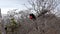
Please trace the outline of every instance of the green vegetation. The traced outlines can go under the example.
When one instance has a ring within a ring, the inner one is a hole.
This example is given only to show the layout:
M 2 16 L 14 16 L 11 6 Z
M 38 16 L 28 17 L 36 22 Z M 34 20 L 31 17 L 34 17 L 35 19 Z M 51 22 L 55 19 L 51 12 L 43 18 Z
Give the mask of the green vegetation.
M 17 23 L 14 18 L 11 18 L 10 21 L 10 23 L 6 25 L 6 30 L 5 28 L 6 32 L 6 33 L 11 32 L 13 33 L 15 30 L 17 28 L 21 25 Z
M 17 27 L 17 25 L 18 25 L 14 19 L 13 17 L 11 20 L 10 26 L 11 25 L 13 27 Z
M 14 28 L 18 27 L 18 25 L 16 21 L 15 22 L 14 18 L 11 18 L 10 21 L 10 23 L 6 25 L 7 29 L 9 27 L 10 28 Z
M 0 33 L 1 34 L 2 34 L 1 30 Z

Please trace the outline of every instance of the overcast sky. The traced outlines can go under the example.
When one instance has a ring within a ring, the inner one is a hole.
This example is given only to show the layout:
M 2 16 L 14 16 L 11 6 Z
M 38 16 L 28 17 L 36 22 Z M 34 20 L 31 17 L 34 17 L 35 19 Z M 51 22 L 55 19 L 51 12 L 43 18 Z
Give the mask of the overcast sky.
M 0 8 L 2 9 L 2 13 L 5 14 L 8 12 L 6 11 L 16 8 L 23 10 L 21 9 L 26 9 L 26 7 L 22 5 L 24 4 L 24 3 L 28 5 L 28 4 L 27 0 L 0 0 Z
M 28 9 L 23 5 L 24 3 L 29 7 L 31 5 L 28 4 L 28 0 L 0 0 L 0 6 L 2 13 L 2 14 L 6 14 L 7 12 L 7 11 L 17 8 L 18 9 L 22 9 L 20 10 L 24 9 Z M 58 7 L 59 8 L 60 10 L 60 7 Z M 59 4 L 59 6 L 60 6 L 60 5 Z

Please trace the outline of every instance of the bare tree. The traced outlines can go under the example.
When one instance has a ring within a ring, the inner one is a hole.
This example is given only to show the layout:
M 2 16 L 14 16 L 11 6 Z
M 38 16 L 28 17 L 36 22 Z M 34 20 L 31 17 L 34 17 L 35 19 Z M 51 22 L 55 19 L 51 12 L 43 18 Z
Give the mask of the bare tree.
M 36 11 L 39 15 L 39 16 L 48 12 L 54 11 L 54 10 L 59 4 L 60 3 L 59 0 L 28 0 L 28 2 L 32 7 L 32 9 Z M 40 13 L 39 14 L 39 12 L 40 12 Z
M 59 3 L 60 0 L 28 0 L 28 2 L 31 6 L 32 10 L 35 10 L 33 11 L 37 12 L 38 16 L 39 17 L 46 14 L 47 12 L 52 13 L 50 12 L 55 10 L 54 9 L 58 6 L 60 2 Z M 38 25 L 36 20 L 35 23 L 35 27 L 38 31 Z M 26 5 L 25 5 L 24 3 L 25 7 L 28 7 Z M 28 9 L 29 9 L 30 8 L 28 8 Z M 45 20 L 46 22 L 46 19 Z M 43 24 L 44 24 L 44 23 L 43 22 Z

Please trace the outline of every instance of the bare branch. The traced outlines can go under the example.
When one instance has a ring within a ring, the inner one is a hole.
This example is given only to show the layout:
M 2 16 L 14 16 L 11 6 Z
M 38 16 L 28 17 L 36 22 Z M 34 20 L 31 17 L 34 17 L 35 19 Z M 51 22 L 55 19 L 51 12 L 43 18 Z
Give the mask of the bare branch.
M 59 0 L 28 0 L 28 2 L 32 7 L 34 9 L 31 9 L 35 11 L 40 15 L 41 12 L 41 16 L 43 12 L 44 14 L 48 12 L 54 11 L 54 10 L 59 4 L 60 3 Z M 46 12 L 43 10 L 48 10 Z M 43 8 L 40 8 L 41 7 Z

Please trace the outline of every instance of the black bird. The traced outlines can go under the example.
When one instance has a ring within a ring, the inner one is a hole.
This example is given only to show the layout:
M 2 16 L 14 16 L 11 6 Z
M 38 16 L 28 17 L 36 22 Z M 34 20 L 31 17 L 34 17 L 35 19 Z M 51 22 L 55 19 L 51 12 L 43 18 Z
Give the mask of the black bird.
M 36 19 L 36 16 L 32 13 L 33 14 L 29 14 L 30 19 Z

